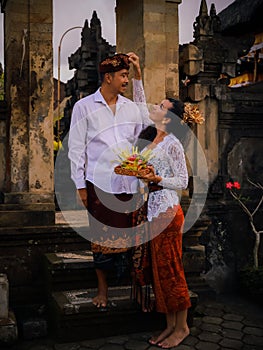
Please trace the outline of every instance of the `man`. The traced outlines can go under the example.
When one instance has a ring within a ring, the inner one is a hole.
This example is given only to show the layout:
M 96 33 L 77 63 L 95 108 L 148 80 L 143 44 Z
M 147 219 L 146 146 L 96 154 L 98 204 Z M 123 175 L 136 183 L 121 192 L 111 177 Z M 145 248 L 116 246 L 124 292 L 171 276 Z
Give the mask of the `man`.
M 119 254 L 126 251 L 130 243 L 125 243 L 129 238 L 129 229 L 132 225 L 132 211 L 136 209 L 131 205 L 133 195 L 137 192 L 138 182 L 135 177 L 121 176 L 114 173 L 118 150 L 131 149 L 142 129 L 151 123 L 146 110 L 143 114 L 136 104 L 123 96 L 127 88 L 130 63 L 134 66 L 134 79 L 133 84 L 138 84 L 137 89 L 142 89 L 141 74 L 138 56 L 133 53 L 126 54 L 117 54 L 102 61 L 99 66 L 102 80 L 101 86 L 95 93 L 80 100 L 74 105 L 69 135 L 69 156 L 71 163 L 71 176 L 76 186 L 78 196 L 88 210 L 90 227 L 92 235 L 92 248 L 94 256 L 94 263 L 98 280 L 98 293 L 93 299 L 93 304 L 99 307 L 106 307 L 108 296 L 108 288 L 106 276 L 106 271 L 112 267 Z

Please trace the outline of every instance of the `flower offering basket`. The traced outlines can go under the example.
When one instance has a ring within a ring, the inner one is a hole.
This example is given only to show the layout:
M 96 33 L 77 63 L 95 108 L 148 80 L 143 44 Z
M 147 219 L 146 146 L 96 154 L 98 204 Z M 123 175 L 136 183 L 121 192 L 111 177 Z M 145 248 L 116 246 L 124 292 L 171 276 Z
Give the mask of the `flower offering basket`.
M 138 174 L 138 170 L 133 170 L 124 168 L 123 169 L 121 165 L 114 167 L 114 172 L 119 175 L 133 176 L 137 176 Z M 144 169 L 145 174 L 146 173 L 148 173 L 151 171 L 148 169 Z
M 129 150 L 122 150 L 118 155 L 118 159 L 120 162 L 120 164 L 114 168 L 114 172 L 119 175 L 134 176 L 138 176 L 138 172 L 142 170 L 147 173 L 151 172 L 150 171 L 147 167 L 148 163 L 152 156 L 152 152 L 150 149 L 139 152 L 138 147 L 132 147 L 132 151 L 130 154 Z

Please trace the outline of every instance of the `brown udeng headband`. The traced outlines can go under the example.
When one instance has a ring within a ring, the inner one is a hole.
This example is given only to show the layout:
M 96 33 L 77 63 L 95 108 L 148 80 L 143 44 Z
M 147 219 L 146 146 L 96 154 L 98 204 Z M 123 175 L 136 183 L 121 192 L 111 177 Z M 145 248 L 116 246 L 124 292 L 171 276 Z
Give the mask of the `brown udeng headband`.
M 120 70 L 125 69 L 129 70 L 130 66 L 129 60 L 129 56 L 125 54 L 117 54 L 113 56 L 105 58 L 99 65 L 99 69 L 100 73 L 106 73 L 115 72 Z

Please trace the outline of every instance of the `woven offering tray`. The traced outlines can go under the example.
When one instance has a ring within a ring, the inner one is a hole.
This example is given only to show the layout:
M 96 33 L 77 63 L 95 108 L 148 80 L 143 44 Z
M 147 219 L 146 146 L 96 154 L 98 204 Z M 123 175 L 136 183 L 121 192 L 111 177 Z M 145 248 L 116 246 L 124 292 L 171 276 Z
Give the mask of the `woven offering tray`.
M 122 166 L 119 165 L 114 168 L 114 172 L 119 175 L 133 176 L 137 176 L 138 175 L 138 171 L 134 170 L 127 169 L 122 167 Z M 142 169 L 147 173 L 148 173 L 151 171 L 148 169 Z

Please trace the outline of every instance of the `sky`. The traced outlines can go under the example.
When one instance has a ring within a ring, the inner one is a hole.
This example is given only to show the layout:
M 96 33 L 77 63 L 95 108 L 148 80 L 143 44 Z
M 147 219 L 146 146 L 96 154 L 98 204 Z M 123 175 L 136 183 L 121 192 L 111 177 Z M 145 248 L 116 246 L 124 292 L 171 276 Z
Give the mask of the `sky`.
M 96 10 L 98 17 L 101 21 L 102 25 L 102 36 L 112 45 L 116 45 L 115 14 L 115 0 L 53 0 L 53 19 L 54 17 L 53 34 L 54 64 L 54 76 L 58 77 L 58 69 L 57 65 L 58 49 L 59 43 L 62 36 L 68 29 L 77 26 L 83 27 L 86 19 L 90 22 L 93 11 Z M 179 40 L 180 44 L 187 43 L 193 40 L 193 24 L 199 12 L 201 0 L 183 0 L 179 7 Z M 73 76 L 73 71 L 68 69 L 68 57 L 77 50 L 81 42 L 81 29 L 77 28 L 69 31 L 64 37 L 61 43 L 61 59 L 60 74 L 61 80 L 65 82 Z M 218 13 L 235 1 L 233 0 L 207 0 L 208 12 L 212 3 L 214 3 Z M 3 14 L 0 14 L 0 62 L 3 62 Z

